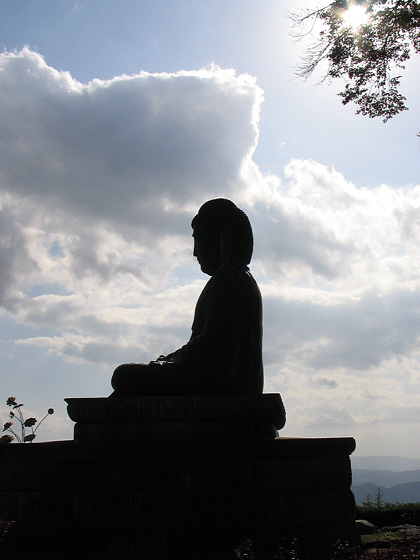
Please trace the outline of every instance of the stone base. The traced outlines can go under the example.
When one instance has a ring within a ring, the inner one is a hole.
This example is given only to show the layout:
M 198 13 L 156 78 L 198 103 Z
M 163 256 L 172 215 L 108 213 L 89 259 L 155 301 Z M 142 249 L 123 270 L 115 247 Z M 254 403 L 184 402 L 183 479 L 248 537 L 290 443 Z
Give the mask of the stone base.
M 76 441 L 95 440 L 108 440 L 181 439 L 264 439 L 273 439 L 285 424 L 286 418 L 285 410 L 279 394 L 263 394 L 259 395 L 218 395 L 172 396 L 109 398 L 67 398 L 69 417 L 76 422 L 74 436 Z
M 359 537 L 355 527 L 354 500 L 350 490 L 351 480 L 350 455 L 356 446 L 353 438 L 313 439 L 277 438 L 272 440 L 206 439 L 187 440 L 95 441 L 0 445 L 0 519 L 15 521 L 14 532 L 6 539 L 1 551 L 4 560 L 49 558 L 53 560 L 138 558 L 144 560 L 232 560 L 234 553 L 244 539 L 251 539 L 257 549 L 256 559 L 272 560 L 276 546 L 297 536 L 301 551 L 298 560 L 328 559 L 330 550 L 336 541 L 359 544 Z
M 272 439 L 279 434 L 271 422 L 229 421 L 186 422 L 114 423 L 76 423 L 74 430 L 74 440 L 79 441 L 90 441 L 123 439 L 128 440 L 158 439 L 163 440 L 176 438 L 181 440 L 188 439 L 224 439 L 228 438 L 247 439 Z

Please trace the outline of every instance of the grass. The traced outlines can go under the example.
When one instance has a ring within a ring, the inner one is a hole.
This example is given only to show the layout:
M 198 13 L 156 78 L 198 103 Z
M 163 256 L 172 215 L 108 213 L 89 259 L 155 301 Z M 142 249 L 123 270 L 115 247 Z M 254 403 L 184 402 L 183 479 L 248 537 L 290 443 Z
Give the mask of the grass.
M 322 558 L 322 560 L 420 560 L 420 538 L 416 537 L 408 537 L 400 531 L 378 531 L 373 534 L 362 536 L 362 547 L 355 548 L 351 548 L 344 543 L 337 543 L 331 554 Z M 234 557 L 239 560 L 312 560 L 308 554 L 302 557 L 299 551 L 299 544 L 296 540 L 289 542 L 288 546 L 278 546 L 275 552 L 270 558 L 262 557 L 256 553 L 251 539 L 246 539 L 238 549 L 236 549 Z

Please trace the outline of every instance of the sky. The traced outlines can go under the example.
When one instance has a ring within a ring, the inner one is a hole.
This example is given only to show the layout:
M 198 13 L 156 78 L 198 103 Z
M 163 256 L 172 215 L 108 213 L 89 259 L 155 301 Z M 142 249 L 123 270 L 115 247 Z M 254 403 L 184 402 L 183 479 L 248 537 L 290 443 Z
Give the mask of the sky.
M 316 77 L 304 82 L 294 74 L 305 45 L 292 39 L 288 11 L 318 4 L 313 0 L 172 0 L 20 0 L 0 1 L 0 240 L 0 416 L 7 421 L 6 397 L 16 396 L 28 414 L 41 418 L 50 406 L 56 410 L 39 429 L 37 441 L 73 438 L 73 424 L 67 416 L 65 398 L 108 396 L 113 369 L 122 362 L 147 362 L 172 351 L 188 341 L 196 299 L 207 281 L 192 254 L 191 220 L 202 203 L 217 196 L 231 199 L 248 214 L 254 229 L 255 249 L 251 268 L 263 295 L 265 391 L 281 393 L 287 412 L 287 423 L 280 435 L 302 437 L 355 437 L 357 455 L 420 457 L 418 426 L 420 418 L 420 218 L 420 138 L 419 56 L 408 62 L 400 86 L 410 109 L 386 122 L 355 115 L 355 107 L 339 102 L 340 82 L 318 86 Z

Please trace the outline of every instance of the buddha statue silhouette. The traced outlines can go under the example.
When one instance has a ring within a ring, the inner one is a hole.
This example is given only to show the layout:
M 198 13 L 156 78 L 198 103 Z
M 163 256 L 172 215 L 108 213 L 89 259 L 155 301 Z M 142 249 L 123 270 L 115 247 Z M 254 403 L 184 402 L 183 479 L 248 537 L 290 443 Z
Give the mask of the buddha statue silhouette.
M 203 204 L 192 221 L 194 248 L 193 254 L 197 259 L 202 271 L 211 276 L 197 301 L 190 340 L 179 349 L 148 364 L 134 363 L 123 364 L 117 367 L 112 377 L 113 397 L 167 395 L 234 394 L 260 394 L 263 388 L 262 339 L 262 305 L 260 291 L 248 268 L 253 252 L 253 235 L 248 216 L 228 199 L 214 199 Z

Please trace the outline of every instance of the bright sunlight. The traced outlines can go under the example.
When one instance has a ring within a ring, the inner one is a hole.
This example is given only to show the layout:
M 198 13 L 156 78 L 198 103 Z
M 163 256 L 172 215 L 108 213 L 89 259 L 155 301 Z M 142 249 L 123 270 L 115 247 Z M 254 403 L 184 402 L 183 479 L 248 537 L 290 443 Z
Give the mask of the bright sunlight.
M 344 25 L 351 27 L 355 29 L 367 23 L 369 16 L 363 6 L 355 4 L 350 4 L 348 9 L 343 13 L 343 17 Z

